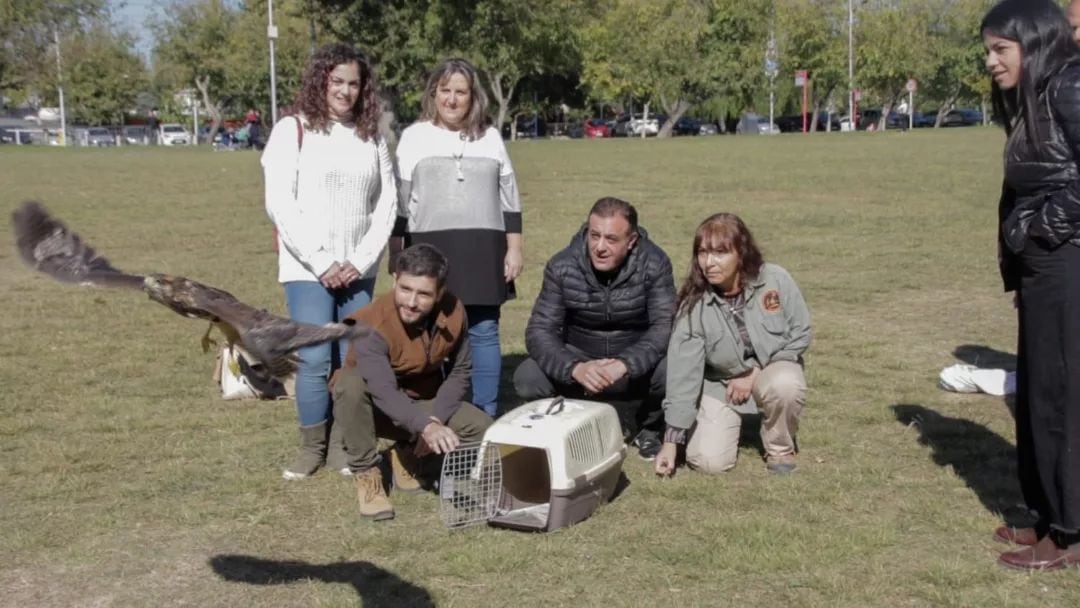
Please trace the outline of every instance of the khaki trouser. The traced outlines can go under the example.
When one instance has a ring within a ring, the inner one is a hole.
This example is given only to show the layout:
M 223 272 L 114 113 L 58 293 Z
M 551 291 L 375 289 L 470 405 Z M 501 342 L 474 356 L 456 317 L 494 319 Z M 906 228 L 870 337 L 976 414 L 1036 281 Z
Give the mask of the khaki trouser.
M 805 402 L 806 385 L 802 366 L 794 362 L 778 361 L 766 366 L 761 372 L 752 391 L 752 397 L 763 414 L 761 436 L 767 454 L 776 456 L 796 453 L 795 435 L 797 434 L 799 417 Z M 691 430 L 686 455 L 688 465 L 701 472 L 715 474 L 730 470 L 736 465 L 741 424 L 741 415 L 714 391 L 713 396 L 703 392 L 695 424 Z
M 406 429 L 398 426 L 386 415 L 375 406 L 362 375 L 354 372 L 337 374 L 331 390 L 334 402 L 334 425 L 341 425 L 347 459 L 346 465 L 354 472 L 362 472 L 380 463 L 379 453 L 390 448 L 398 441 L 410 441 L 413 434 Z M 473 405 L 463 402 L 446 423 L 458 436 L 462 443 L 479 442 L 493 420 Z M 434 415 L 434 402 L 430 400 L 416 401 L 416 405 L 429 415 Z

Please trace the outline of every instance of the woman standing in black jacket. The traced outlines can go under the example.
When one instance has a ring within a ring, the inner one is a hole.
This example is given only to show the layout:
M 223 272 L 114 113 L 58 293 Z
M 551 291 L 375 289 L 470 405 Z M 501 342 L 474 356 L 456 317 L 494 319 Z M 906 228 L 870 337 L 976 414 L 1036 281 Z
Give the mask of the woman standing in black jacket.
M 1035 528 L 998 527 L 995 538 L 1025 547 L 1001 554 L 999 564 L 1023 570 L 1047 570 L 1080 565 L 1080 170 L 1080 51 L 1071 38 L 1070 27 L 1060 8 L 1049 0 L 1005 0 L 990 9 L 981 26 L 992 83 L 993 108 L 1006 129 L 1004 189 L 999 209 L 999 260 L 1006 291 L 1015 291 L 1019 314 L 1016 426 L 1019 475 L 1025 502 L 1039 516 Z

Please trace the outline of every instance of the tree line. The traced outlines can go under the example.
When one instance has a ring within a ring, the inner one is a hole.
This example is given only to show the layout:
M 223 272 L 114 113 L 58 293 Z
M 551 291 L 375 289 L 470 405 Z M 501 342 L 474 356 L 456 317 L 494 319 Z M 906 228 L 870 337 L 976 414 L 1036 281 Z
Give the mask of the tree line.
M 376 66 L 389 107 L 405 122 L 417 114 L 426 71 L 448 55 L 466 57 L 477 66 L 493 101 L 493 117 L 499 126 L 523 112 L 559 112 L 577 116 L 641 109 L 668 115 L 662 136 L 685 114 L 720 120 L 754 109 L 761 114 L 773 86 L 779 113 L 797 113 L 802 92 L 793 83 L 795 69 L 810 72 L 808 96 L 814 111 L 847 111 L 850 0 L 274 0 L 278 105 L 287 106 L 299 85 L 302 67 L 314 47 L 333 40 L 354 43 L 368 52 Z M 159 107 L 165 117 L 183 112 L 175 93 L 192 91 L 215 128 L 224 120 L 256 107 L 267 116 L 270 105 L 267 0 L 173 0 L 144 26 L 153 43 L 149 60 L 138 55 L 134 36 L 116 23 L 107 0 L 0 0 L 0 92 L 12 104 L 56 105 L 57 85 L 62 83 L 71 120 L 88 124 L 114 124 L 136 108 Z M 978 24 L 993 0 L 853 0 L 855 86 L 863 92 L 860 106 L 882 108 L 882 121 L 904 95 L 908 79 L 919 81 L 918 107 L 951 107 L 958 104 L 985 105 L 989 91 Z M 765 72 L 766 47 L 774 39 L 778 74 L 772 82 Z M 62 60 L 57 67 L 57 43 Z

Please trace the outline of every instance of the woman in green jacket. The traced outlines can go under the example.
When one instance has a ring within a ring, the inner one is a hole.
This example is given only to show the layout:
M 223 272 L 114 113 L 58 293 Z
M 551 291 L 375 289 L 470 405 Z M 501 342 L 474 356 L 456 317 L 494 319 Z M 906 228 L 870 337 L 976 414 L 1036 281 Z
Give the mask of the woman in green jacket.
M 701 222 L 695 234 L 689 273 L 679 292 L 676 319 L 668 350 L 668 367 L 664 409 L 667 428 L 662 449 L 655 462 L 656 473 L 666 476 L 674 471 L 678 445 L 685 445 L 688 466 L 711 475 L 729 470 L 735 465 L 741 421 L 737 406 L 754 405 L 763 412 L 762 435 L 768 471 L 787 474 L 795 469 L 797 448 L 795 438 L 806 392 L 802 356 L 811 342 L 810 314 L 798 286 L 784 268 L 765 262 L 747 226 L 735 214 L 718 213 Z

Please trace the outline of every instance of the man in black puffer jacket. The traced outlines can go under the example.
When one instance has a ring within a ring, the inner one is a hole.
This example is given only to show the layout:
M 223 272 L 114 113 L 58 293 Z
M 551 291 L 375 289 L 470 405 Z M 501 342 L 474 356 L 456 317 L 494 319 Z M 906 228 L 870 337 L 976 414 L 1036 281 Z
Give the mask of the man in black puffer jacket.
M 651 459 L 660 448 L 656 427 L 660 421 L 666 369 L 665 358 L 673 321 L 675 293 L 671 262 L 666 253 L 648 239 L 646 232 L 637 226 L 637 212 L 630 203 L 609 196 L 596 201 L 585 225 L 566 248 L 555 255 L 546 265 L 542 289 L 535 303 L 526 331 L 526 347 L 530 357 L 520 364 L 513 377 L 518 396 L 529 401 L 558 395 L 610 402 L 617 407 L 627 434 L 640 430 L 634 441 L 642 458 Z

